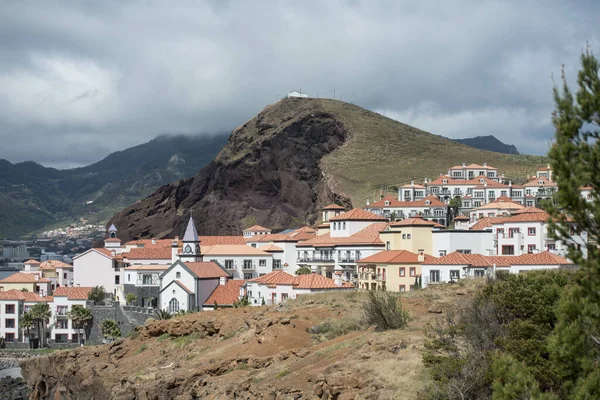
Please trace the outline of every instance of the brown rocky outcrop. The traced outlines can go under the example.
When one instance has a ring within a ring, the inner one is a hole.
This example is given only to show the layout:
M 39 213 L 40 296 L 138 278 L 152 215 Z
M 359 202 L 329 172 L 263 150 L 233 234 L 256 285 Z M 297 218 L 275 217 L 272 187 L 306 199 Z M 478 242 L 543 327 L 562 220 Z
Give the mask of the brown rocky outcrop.
M 321 166 L 322 158 L 341 146 L 348 138 L 348 131 L 334 115 L 323 110 L 318 101 L 310 99 L 286 99 L 268 107 L 232 133 L 227 144 L 211 164 L 201 170 L 196 177 L 164 186 L 145 199 L 138 201 L 115 216 L 110 222 L 118 226 L 120 239 L 125 240 L 150 236 L 164 237 L 179 234 L 184 220 L 182 216 L 192 210 L 199 230 L 203 234 L 239 234 L 242 229 L 254 224 L 264 225 L 274 230 L 318 222 L 319 208 L 335 201 L 350 207 L 350 200 L 339 193 L 335 193 Z

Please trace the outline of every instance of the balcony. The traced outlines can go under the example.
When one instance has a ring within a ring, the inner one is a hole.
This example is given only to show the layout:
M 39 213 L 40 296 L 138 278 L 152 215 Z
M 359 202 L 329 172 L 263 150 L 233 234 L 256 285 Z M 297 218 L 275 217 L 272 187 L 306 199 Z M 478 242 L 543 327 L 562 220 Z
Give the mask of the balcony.
M 376 277 L 376 281 L 385 281 L 385 275 L 383 274 L 377 274 Z
M 243 266 L 242 270 L 245 271 L 255 271 L 256 269 L 256 264 L 254 263 L 244 263 Z
M 328 256 L 322 255 L 316 255 L 312 256 L 302 256 L 296 260 L 299 262 L 333 262 L 335 261 L 332 254 Z

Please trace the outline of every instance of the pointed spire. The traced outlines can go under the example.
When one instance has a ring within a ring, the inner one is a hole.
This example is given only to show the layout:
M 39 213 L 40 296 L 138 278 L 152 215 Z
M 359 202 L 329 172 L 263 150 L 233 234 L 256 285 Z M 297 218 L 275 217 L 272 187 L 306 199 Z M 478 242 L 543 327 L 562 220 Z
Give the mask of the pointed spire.
M 117 230 L 117 229 L 115 225 L 113 224 L 112 223 L 108 230 L 110 232 L 114 231 L 115 233 Z
M 190 218 L 182 241 L 185 242 L 198 242 L 200 241 L 194 222 L 192 217 L 190 215 Z

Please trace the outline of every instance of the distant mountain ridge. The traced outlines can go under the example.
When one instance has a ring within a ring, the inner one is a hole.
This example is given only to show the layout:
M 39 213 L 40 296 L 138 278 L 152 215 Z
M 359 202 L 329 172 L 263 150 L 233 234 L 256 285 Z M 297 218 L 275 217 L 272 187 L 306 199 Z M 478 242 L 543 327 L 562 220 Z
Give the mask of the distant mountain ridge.
M 494 136 L 489 135 L 487 136 L 479 136 L 471 138 L 455 139 L 455 141 L 478 149 L 491 151 L 506 154 L 520 154 L 517 149 L 516 146 L 503 143 Z
M 62 220 L 73 220 L 83 216 L 91 221 L 104 221 L 118 210 L 142 198 L 164 184 L 195 175 L 203 167 L 208 164 L 227 142 L 227 134 L 185 136 L 160 136 L 146 143 L 110 154 L 100 161 L 84 167 L 66 170 L 45 167 L 32 161 L 13 164 L 0 158 L 0 237 L 17 237 Z

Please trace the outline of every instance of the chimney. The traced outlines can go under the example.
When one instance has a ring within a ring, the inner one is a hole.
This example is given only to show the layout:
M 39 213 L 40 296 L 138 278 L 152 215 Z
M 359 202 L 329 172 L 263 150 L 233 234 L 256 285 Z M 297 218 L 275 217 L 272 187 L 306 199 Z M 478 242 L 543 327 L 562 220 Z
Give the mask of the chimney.
M 414 186 L 415 183 L 414 180 L 411 180 L 411 186 Z
M 116 256 L 116 252 L 117 251 L 113 250 L 111 252 L 112 257 L 115 257 Z
M 370 201 L 371 200 L 367 199 L 366 204 L 368 207 L 370 205 Z
M 466 167 L 466 163 L 462 163 L 462 167 L 465 168 Z
M 171 244 L 171 261 L 173 265 L 177 260 L 178 248 L 178 246 L 179 242 L 178 237 L 175 237 Z
M 424 250 L 420 249 L 418 251 L 418 261 L 419 263 L 423 263 L 424 261 Z
M 334 282 L 336 286 L 341 287 L 342 285 L 342 272 L 338 271 L 337 270 L 334 274 Z
M 513 186 L 512 185 L 512 181 L 509 181 L 509 187 Z
M 487 182 L 484 182 L 484 187 L 487 187 Z
M 157 244 L 157 242 L 156 238 L 152 238 L 152 244 L 155 245 Z
M 487 163 L 484 163 L 483 166 L 486 167 L 487 167 Z
M 220 285 L 225 285 L 227 281 L 227 278 L 225 277 L 220 277 L 219 284 Z

